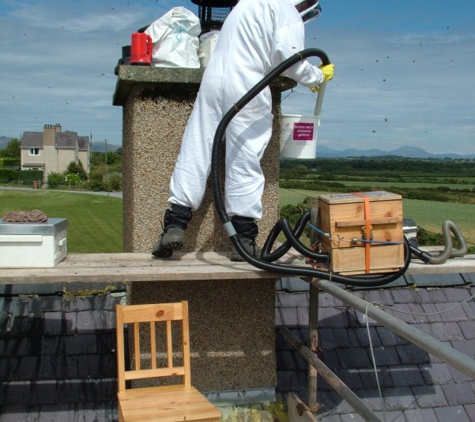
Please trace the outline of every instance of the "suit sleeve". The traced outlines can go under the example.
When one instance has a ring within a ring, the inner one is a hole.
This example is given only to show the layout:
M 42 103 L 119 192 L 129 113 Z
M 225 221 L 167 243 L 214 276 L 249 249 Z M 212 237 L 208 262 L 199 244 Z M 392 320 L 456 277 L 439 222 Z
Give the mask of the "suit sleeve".
M 304 49 L 304 27 L 302 22 L 296 22 L 280 28 L 275 31 L 274 45 L 273 47 L 272 60 L 273 68 L 294 54 Z M 284 72 L 284 75 L 307 87 L 314 87 L 320 85 L 323 81 L 323 73 L 317 66 L 310 64 L 305 58 Z

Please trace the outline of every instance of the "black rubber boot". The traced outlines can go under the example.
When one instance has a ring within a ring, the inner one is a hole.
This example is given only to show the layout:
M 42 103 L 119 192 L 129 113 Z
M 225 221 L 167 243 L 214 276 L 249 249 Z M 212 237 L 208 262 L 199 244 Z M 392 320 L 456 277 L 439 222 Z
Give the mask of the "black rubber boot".
M 165 211 L 164 220 L 164 231 L 160 234 L 158 239 L 152 250 L 152 255 L 161 258 L 168 258 L 172 256 L 174 250 L 178 250 L 182 248 L 184 243 L 184 234 L 188 224 L 192 217 L 192 212 L 191 208 L 178 205 L 172 204 L 170 208 Z
M 260 256 L 261 250 L 257 245 L 255 241 L 258 234 L 258 228 L 257 224 L 254 219 L 249 217 L 234 216 L 230 219 L 238 235 L 245 250 L 250 254 L 255 257 Z M 234 262 L 243 262 L 244 259 L 239 253 L 233 245 L 233 250 L 231 254 L 230 260 Z

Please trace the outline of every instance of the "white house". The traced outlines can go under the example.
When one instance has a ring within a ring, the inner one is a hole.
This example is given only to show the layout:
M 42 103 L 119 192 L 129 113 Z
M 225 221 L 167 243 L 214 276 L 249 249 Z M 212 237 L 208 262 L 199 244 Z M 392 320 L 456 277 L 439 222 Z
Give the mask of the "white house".
M 90 146 L 89 137 L 85 136 L 78 136 L 76 132 L 61 132 L 61 127 L 58 123 L 54 125 L 45 125 L 42 132 L 24 132 L 21 142 L 21 170 L 36 169 L 43 170 L 44 183 L 47 179 L 47 175 L 53 172 L 58 173 L 62 173 L 66 171 L 68 166 L 72 161 L 76 163 L 81 162 L 87 174 L 90 172 Z

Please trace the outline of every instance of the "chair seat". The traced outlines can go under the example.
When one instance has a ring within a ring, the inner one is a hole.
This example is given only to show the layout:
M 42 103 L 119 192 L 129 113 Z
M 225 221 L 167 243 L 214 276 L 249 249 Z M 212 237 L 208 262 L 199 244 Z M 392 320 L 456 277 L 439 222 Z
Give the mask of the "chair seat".
M 221 417 L 220 411 L 215 407 L 194 387 L 187 387 L 180 385 L 169 386 L 138 388 L 126 390 L 118 393 L 119 405 L 119 410 L 126 421 L 131 422 L 159 421 L 161 422 L 206 421 L 220 421 Z

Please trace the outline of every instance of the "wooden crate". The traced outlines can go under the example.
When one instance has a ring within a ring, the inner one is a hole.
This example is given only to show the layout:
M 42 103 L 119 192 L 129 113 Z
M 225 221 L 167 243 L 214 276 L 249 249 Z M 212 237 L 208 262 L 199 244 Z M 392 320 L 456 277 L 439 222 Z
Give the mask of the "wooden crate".
M 321 236 L 321 244 L 322 252 L 331 254 L 330 269 L 335 272 L 347 275 L 382 273 L 398 271 L 404 264 L 404 246 L 402 196 L 385 191 L 322 195 L 318 199 L 318 228 L 329 236 Z M 364 242 L 369 239 L 366 234 L 368 227 L 370 232 L 369 238 L 373 242 Z

